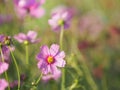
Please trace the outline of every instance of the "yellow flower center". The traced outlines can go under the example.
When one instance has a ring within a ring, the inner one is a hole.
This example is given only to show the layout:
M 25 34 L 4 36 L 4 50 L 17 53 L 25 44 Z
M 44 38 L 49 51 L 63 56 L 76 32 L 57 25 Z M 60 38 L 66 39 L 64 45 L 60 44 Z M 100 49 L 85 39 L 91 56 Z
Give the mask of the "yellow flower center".
M 54 62 L 54 58 L 52 56 L 48 56 L 47 61 L 49 64 L 53 63 Z
M 28 45 L 29 42 L 26 40 L 24 42 L 25 45 Z
M 65 22 L 61 19 L 59 19 L 58 22 L 59 25 L 63 25 L 64 23 Z

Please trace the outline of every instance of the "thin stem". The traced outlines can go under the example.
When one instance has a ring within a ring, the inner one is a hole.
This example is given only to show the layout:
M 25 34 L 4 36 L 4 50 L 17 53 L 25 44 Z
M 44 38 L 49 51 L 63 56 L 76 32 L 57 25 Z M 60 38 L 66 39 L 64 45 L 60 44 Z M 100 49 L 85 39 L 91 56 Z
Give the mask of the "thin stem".
M 0 51 L 2 59 L 2 62 L 4 62 L 4 58 L 2 50 L 2 48 L 0 46 Z M 5 71 L 5 77 L 8 82 L 9 82 L 7 71 Z M 10 90 L 10 85 L 8 83 L 8 90 Z
M 63 46 L 63 38 L 64 30 L 64 26 L 62 24 L 61 28 L 60 35 L 59 45 L 60 43 L 60 48 L 62 49 L 63 48 L 62 44 Z M 65 69 L 63 67 L 62 72 L 62 77 L 61 86 L 61 90 L 65 90 Z
M 42 75 L 42 72 L 39 77 L 35 83 L 35 85 L 37 85 L 41 79 Z
M 102 80 L 102 82 L 103 90 L 108 90 L 107 85 L 107 81 L 105 75 L 103 75 Z
M 26 64 L 29 64 L 28 57 L 29 59 L 28 52 L 28 45 L 25 45 L 26 53 Z
M 62 43 L 63 45 L 63 38 L 64 30 L 64 26 L 62 24 L 60 34 L 60 38 L 59 42 L 61 50 L 63 48 Z
M 62 81 L 61 86 L 61 90 L 65 90 L 65 69 L 63 67 L 62 72 Z
M 9 47 L 11 55 L 12 55 L 13 60 L 16 67 L 18 79 L 18 89 L 17 90 L 21 89 L 20 88 L 20 75 L 18 65 L 14 56 L 13 52 L 12 52 L 10 47 Z

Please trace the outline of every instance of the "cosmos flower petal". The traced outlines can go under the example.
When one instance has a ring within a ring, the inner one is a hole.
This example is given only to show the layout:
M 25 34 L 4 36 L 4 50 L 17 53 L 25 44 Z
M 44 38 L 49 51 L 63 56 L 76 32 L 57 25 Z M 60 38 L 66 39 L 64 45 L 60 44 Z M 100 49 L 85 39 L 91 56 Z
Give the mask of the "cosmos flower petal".
M 28 8 L 34 4 L 35 2 L 35 0 L 19 0 L 18 5 L 19 7 L 24 8 Z
M 40 0 L 40 4 L 44 4 L 46 0 Z
M 17 16 L 21 19 L 23 19 L 26 15 L 27 14 L 27 10 L 23 9 L 25 8 L 20 8 L 16 6 L 15 5 L 15 9 Z
M 42 54 L 43 54 L 44 57 L 48 56 L 49 54 L 50 56 L 50 52 L 48 46 L 44 45 L 40 48 Z
M 21 43 L 28 38 L 26 36 L 24 33 L 19 33 L 19 34 L 14 36 L 14 37 L 17 41 Z
M 62 51 L 55 56 L 56 59 L 63 58 L 65 57 L 65 53 L 66 52 Z
M 46 63 L 43 61 L 39 61 L 37 65 L 38 67 L 42 72 L 42 73 L 46 75 L 47 73 L 48 75 L 48 72 L 47 63 Z
M 54 64 L 50 66 L 52 67 L 51 68 L 52 74 L 56 74 L 57 73 L 59 69 L 57 68 L 55 64 Z
M 36 18 L 40 18 L 41 17 L 45 14 L 45 10 L 41 7 L 37 7 L 36 9 L 32 9 L 31 8 L 30 15 Z
M 7 69 L 8 70 L 9 65 L 8 64 L 4 62 L 0 62 L 0 74 L 4 73 Z
M 54 56 L 59 52 L 59 45 L 55 44 L 52 44 L 50 48 L 50 53 L 53 57 Z
M 57 22 L 51 19 L 47 21 L 49 22 L 48 23 L 52 26 L 56 27 L 57 26 Z
M 68 16 L 68 12 L 64 12 L 61 16 L 64 21 Z
M 30 31 L 27 33 L 27 37 L 31 39 L 35 39 L 37 37 L 37 33 L 34 31 Z
M 57 59 L 56 60 L 55 65 L 59 67 L 65 67 L 66 62 L 64 62 L 66 61 L 61 58 Z
M 50 74 L 44 75 L 42 77 L 43 82 L 47 82 L 51 79 L 53 79 L 57 81 L 61 76 L 61 71 L 57 69 L 57 70 L 54 74 Z
M 61 71 L 57 69 L 57 71 L 53 74 L 53 78 L 54 80 L 58 80 L 61 76 Z
M 0 79 L 0 90 L 5 90 L 6 87 L 7 89 L 8 83 L 5 79 Z

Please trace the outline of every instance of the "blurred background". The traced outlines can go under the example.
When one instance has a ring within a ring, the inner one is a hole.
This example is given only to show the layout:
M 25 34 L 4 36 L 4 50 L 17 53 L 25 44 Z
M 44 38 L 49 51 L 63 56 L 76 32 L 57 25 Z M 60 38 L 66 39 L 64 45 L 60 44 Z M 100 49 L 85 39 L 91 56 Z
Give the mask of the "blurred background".
M 14 52 L 15 56 L 20 67 L 20 73 L 22 74 L 26 74 L 27 80 L 26 78 L 25 84 L 29 82 L 31 83 L 34 78 L 37 74 L 39 77 L 39 70 L 37 67 L 37 61 L 35 58 L 36 55 L 39 51 L 40 46 L 45 44 L 50 45 L 53 43 L 59 43 L 59 33 L 54 32 L 51 28 L 48 23 L 48 21 L 51 17 L 51 11 L 55 8 L 62 5 L 72 9 L 73 17 L 72 19 L 70 28 L 64 32 L 63 49 L 66 53 L 66 58 L 67 64 L 65 68 L 66 70 L 65 76 L 66 74 L 65 82 L 66 90 L 120 90 L 120 20 L 119 22 L 120 16 L 120 0 L 46 0 L 45 4 L 41 6 L 45 9 L 45 14 L 43 17 L 39 18 L 30 17 L 29 15 L 24 18 L 25 19 L 20 19 L 17 15 L 15 11 L 14 3 L 10 0 L 0 0 L 0 34 L 10 35 L 12 37 L 20 32 L 26 33 L 30 30 L 33 30 L 37 32 L 39 37 L 41 38 L 41 42 L 38 44 L 29 46 L 29 52 L 30 66 L 29 70 L 24 69 L 25 65 L 24 60 L 25 62 L 25 50 L 24 45 L 19 44 L 18 42 L 13 39 L 13 45 L 14 45 L 16 49 Z M 41 81 L 39 85 L 37 90 L 60 90 L 60 83 L 61 79 L 57 82 L 51 79 L 48 83 L 44 83 Z M 10 79 L 11 82 L 17 79 L 16 74 L 12 74 L 13 72 L 16 73 L 14 66 L 11 61 L 11 65 L 8 71 L 8 72 Z M 23 85 L 21 90 L 27 90 L 27 85 Z M 33 89 L 28 89 L 29 90 L 35 90 Z

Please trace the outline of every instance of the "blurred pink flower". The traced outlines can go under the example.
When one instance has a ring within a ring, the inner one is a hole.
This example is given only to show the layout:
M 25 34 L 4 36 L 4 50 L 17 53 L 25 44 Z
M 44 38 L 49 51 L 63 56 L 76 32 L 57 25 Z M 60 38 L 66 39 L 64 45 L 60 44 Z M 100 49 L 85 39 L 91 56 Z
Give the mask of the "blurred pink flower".
M 62 59 L 66 56 L 65 55 L 64 51 L 61 51 L 60 53 L 59 49 L 59 45 L 55 44 L 52 44 L 49 50 L 48 46 L 45 45 L 40 48 L 40 51 L 36 57 L 39 62 L 38 63 L 38 67 L 42 72 L 44 75 L 49 74 L 49 73 L 55 75 L 60 71 L 57 70 L 60 70 L 56 67 L 64 67 L 66 63 L 64 59 Z
M 56 73 L 52 74 L 43 75 L 42 78 L 43 82 L 47 82 L 52 79 L 56 80 L 57 82 L 58 80 L 61 76 L 61 71 L 59 70 L 57 70 Z
M 61 29 L 61 26 L 65 27 L 63 28 L 65 29 L 69 28 L 70 24 L 73 14 L 71 12 L 73 11 L 69 9 L 61 6 L 62 7 L 58 7 L 55 9 L 53 9 L 52 14 L 52 18 L 48 20 L 49 25 L 53 28 L 52 29 L 56 31 Z
M 98 37 L 101 32 L 104 28 L 104 23 L 102 18 L 103 17 L 99 15 L 101 14 L 96 14 L 93 12 L 91 12 L 81 17 L 79 23 L 79 27 L 81 36 L 85 35 L 89 37 L 90 39 L 94 39 Z
M 29 31 L 26 36 L 24 33 L 19 33 L 19 34 L 14 36 L 15 39 L 20 43 L 28 44 L 31 43 L 37 43 L 41 40 L 40 39 L 36 39 L 37 35 L 37 32 L 33 31 Z
M 4 79 L 0 79 L 0 90 L 5 90 L 5 89 L 8 85 L 7 81 Z
M 8 64 L 4 62 L 0 62 L 0 75 L 3 73 L 7 70 L 8 70 L 9 64 Z
M 38 18 L 42 17 L 44 15 L 45 11 L 42 7 L 42 6 L 45 2 L 45 0 L 14 0 L 15 8 L 16 14 L 17 12 L 18 17 L 22 18 L 26 16 L 28 14 L 33 17 Z
M 0 25 L 11 22 L 12 20 L 12 16 L 11 15 L 1 14 L 0 15 Z

